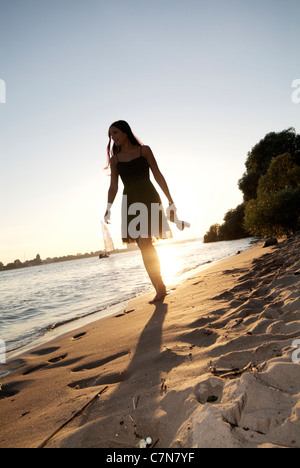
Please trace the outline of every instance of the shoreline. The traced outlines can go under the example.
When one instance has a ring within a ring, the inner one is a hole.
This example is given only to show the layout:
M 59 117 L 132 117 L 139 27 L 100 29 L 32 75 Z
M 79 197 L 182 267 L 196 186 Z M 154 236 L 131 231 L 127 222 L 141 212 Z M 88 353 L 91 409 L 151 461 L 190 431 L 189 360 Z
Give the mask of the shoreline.
M 117 314 L 129 307 L 129 302 L 145 295 L 149 294 L 149 292 L 143 292 L 132 298 L 120 302 L 94 312 L 91 312 L 86 315 L 69 319 L 65 322 L 59 322 L 48 326 L 45 331 L 41 331 L 41 335 L 36 338 L 28 344 L 20 346 L 11 350 L 7 351 L 7 361 L 18 357 L 52 341 L 68 332 L 72 332 L 92 323 Z M 167 289 L 172 289 L 190 277 L 203 271 L 228 258 L 234 257 L 238 254 L 236 253 L 220 260 L 208 261 L 199 266 L 192 268 L 178 277 L 178 281 L 168 285 Z M 255 241 L 246 251 L 250 250 L 261 241 Z M 0 371 L 0 380 L 5 373 Z M 148 289 L 150 290 L 152 286 L 149 284 Z M 186 243 L 186 241 L 173 243 Z M 192 240 L 188 242 L 193 242 L 196 240 Z
M 159 439 L 156 448 L 247 447 L 277 446 L 300 447 L 300 366 L 292 362 L 293 342 L 300 337 L 299 262 L 300 238 L 296 237 L 267 249 L 258 244 L 244 252 L 209 265 L 203 271 L 195 273 L 176 286 L 164 302 L 155 306 L 147 303 L 153 292 L 130 300 L 125 312 L 115 314 L 71 331 L 12 360 L 9 364 L 14 371 L 1 380 L 0 407 L 2 425 L 0 447 L 39 447 L 45 442 L 47 447 L 78 447 L 135 448 L 141 438 Z M 48 440 L 67 420 L 67 425 Z M 82 415 L 77 411 L 89 405 Z M 69 422 L 70 416 L 79 414 Z

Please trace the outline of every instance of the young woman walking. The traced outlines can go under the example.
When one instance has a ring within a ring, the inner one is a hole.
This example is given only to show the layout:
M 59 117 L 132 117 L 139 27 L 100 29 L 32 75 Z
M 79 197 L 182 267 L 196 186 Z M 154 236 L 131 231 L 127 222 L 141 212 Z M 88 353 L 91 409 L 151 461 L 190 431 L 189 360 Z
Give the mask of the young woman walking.
M 164 239 L 172 237 L 168 222 L 162 206 L 160 197 L 150 179 L 150 168 L 156 181 L 166 196 L 173 211 L 176 209 L 165 179 L 160 171 L 154 156 L 149 146 L 144 146 L 134 135 L 128 123 L 121 120 L 115 122 L 110 126 L 108 134 L 109 140 L 107 149 L 108 159 L 108 166 L 111 171 L 111 181 L 108 193 L 108 204 L 104 219 L 108 224 L 111 216 L 111 207 L 118 191 L 119 175 L 124 185 L 122 204 L 122 239 L 125 244 L 136 242 L 140 249 L 146 270 L 156 291 L 156 295 L 152 302 L 162 301 L 168 293 L 162 278 L 159 258 L 153 243 L 153 239 Z

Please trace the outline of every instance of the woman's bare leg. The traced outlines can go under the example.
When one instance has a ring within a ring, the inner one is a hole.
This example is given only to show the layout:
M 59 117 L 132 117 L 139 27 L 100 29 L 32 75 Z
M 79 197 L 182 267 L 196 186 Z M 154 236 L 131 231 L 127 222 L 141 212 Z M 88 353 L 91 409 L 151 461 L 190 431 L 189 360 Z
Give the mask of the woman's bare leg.
M 158 301 L 163 299 L 166 295 L 166 288 L 162 279 L 160 263 L 158 255 L 154 246 L 153 246 L 151 238 L 139 238 L 137 243 L 141 251 L 143 260 L 146 270 L 153 285 L 156 290 L 156 295 L 153 301 Z

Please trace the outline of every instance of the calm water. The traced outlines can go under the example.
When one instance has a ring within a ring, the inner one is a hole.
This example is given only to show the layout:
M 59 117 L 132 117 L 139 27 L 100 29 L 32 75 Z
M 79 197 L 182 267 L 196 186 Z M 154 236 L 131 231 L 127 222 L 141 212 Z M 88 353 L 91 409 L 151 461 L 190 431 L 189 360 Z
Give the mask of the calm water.
M 152 289 L 138 250 L 114 255 L 107 259 L 91 258 L 3 272 L 0 273 L 0 339 L 5 341 L 7 351 L 21 350 L 41 337 L 51 340 L 57 329 L 63 329 L 62 324 L 72 322 L 73 329 L 83 325 L 83 320 L 76 320 L 81 317 L 93 320 L 112 314 L 126 306 L 126 301 Z M 205 264 L 222 259 L 249 248 L 252 238 L 236 241 L 205 244 L 199 241 L 176 245 L 165 245 L 157 248 L 161 260 L 163 276 L 167 285 L 175 285 L 186 275 L 191 274 L 198 268 Z

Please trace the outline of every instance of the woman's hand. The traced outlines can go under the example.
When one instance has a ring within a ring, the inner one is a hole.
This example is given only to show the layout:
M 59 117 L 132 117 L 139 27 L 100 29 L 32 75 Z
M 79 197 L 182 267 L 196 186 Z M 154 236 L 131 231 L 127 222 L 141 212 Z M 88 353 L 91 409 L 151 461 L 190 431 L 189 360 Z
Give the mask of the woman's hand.
M 177 209 L 174 203 L 175 202 L 169 202 L 169 206 L 166 211 L 168 219 L 172 222 L 174 223 L 175 222 L 175 218 L 177 215 Z
M 107 209 L 104 216 L 104 221 L 106 224 L 110 224 L 110 221 L 109 223 L 111 216 L 111 204 L 108 204 Z
M 188 223 L 184 221 L 179 220 L 177 214 L 177 209 L 175 205 L 175 204 L 170 202 L 169 205 L 169 206 L 166 211 L 167 217 L 167 219 L 171 222 L 176 224 L 177 228 L 181 231 L 183 231 L 186 227 L 190 227 L 190 223 Z

